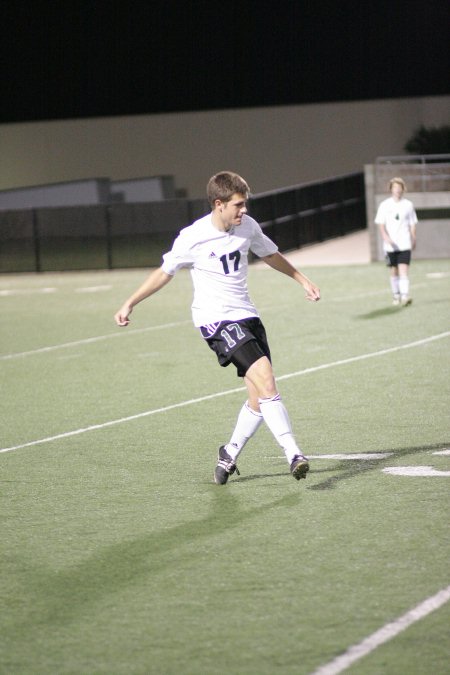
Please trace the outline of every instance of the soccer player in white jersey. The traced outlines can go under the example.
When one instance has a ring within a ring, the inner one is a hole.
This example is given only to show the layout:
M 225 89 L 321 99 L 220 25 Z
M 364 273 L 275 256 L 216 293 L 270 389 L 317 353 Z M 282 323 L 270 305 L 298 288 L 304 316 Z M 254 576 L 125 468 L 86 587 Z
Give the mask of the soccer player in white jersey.
M 388 259 L 388 265 L 391 269 L 390 278 L 390 283 L 393 296 L 393 304 L 406 306 L 413 302 L 409 296 L 409 267 L 411 260 L 411 252 L 416 246 L 416 226 L 418 222 L 415 210 L 412 202 L 403 196 L 406 189 L 405 183 L 402 178 L 395 177 L 388 183 L 391 196 L 380 203 L 374 222 L 380 227 L 380 231 L 383 241 L 383 247 Z
M 290 277 L 304 288 L 306 299 L 315 302 L 320 299 L 320 291 L 308 278 L 292 266 L 262 230 L 258 223 L 247 214 L 247 200 L 250 192 L 246 181 L 235 173 L 224 171 L 213 176 L 208 183 L 207 192 L 212 211 L 182 230 L 174 241 L 172 250 L 164 255 L 162 266 L 151 272 L 142 285 L 132 294 L 115 315 L 116 324 L 127 327 L 134 306 L 166 285 L 181 267 L 190 268 L 194 289 L 192 313 L 194 323 L 209 346 L 216 353 L 220 366 L 234 365 L 246 384 L 248 398 L 240 410 L 234 430 L 228 443 L 220 447 L 214 477 L 216 484 L 225 484 L 230 476 L 237 470 L 236 463 L 239 453 L 264 421 L 283 450 L 295 479 L 305 478 L 309 468 L 309 462 L 300 449 L 293 434 L 288 414 L 279 394 L 272 369 L 270 352 L 264 327 L 247 290 L 248 252 L 252 251 L 274 269 Z

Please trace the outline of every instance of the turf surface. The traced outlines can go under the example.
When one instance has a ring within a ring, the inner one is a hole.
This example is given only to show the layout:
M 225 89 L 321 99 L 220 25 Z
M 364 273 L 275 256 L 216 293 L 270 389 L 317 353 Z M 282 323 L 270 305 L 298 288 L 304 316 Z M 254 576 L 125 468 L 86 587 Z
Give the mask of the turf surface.
M 280 449 L 263 427 L 239 459 L 240 477 L 233 476 L 225 487 L 212 484 L 217 447 L 227 441 L 245 394 L 232 368 L 220 369 L 190 322 L 191 278 L 183 271 L 166 288 L 136 309 L 128 329 L 116 329 L 111 316 L 147 273 L 143 270 L 0 276 L 1 336 L 1 448 L 1 486 L 0 673 L 22 675 L 51 673 L 308 675 L 449 585 L 449 513 L 450 455 L 441 453 L 450 448 L 449 408 L 450 260 L 414 261 L 411 270 L 413 305 L 392 309 L 384 265 L 305 269 L 322 290 L 323 299 L 316 305 L 305 302 L 300 287 L 269 269 L 253 266 L 248 283 L 267 329 L 279 386 L 303 450 L 313 459 L 307 481 L 294 482 Z M 450 602 L 370 652 L 345 671 L 359 675 L 448 673 Z M 419 475 L 394 475 L 382 469 L 414 467 Z M 421 476 L 427 466 L 439 473 Z

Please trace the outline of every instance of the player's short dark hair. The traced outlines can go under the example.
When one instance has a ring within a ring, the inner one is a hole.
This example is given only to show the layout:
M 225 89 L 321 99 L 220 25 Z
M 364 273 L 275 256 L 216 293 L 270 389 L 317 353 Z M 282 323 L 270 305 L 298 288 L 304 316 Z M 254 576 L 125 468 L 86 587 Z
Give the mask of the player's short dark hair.
M 222 171 L 211 177 L 207 186 L 207 195 L 210 206 L 214 209 L 214 204 L 217 199 L 223 202 L 228 202 L 232 197 L 232 195 L 237 193 L 243 195 L 247 198 L 250 192 L 250 189 L 246 181 L 236 173 L 228 171 Z

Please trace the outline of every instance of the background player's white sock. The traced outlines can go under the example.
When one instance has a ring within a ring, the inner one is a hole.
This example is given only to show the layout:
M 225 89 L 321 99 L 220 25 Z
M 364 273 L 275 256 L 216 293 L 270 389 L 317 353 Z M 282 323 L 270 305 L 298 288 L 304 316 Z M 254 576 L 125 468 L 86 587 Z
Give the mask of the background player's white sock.
M 395 296 L 400 294 L 399 283 L 399 277 L 397 276 L 390 276 L 390 281 L 392 293 Z
M 247 442 L 257 430 L 263 421 L 263 415 L 259 412 L 252 410 L 247 401 L 242 407 L 238 417 L 234 431 L 229 442 L 225 447 L 228 454 L 235 460 Z
M 283 403 L 279 394 L 272 398 L 266 399 L 259 399 L 261 412 L 267 425 L 279 444 L 283 449 L 289 463 L 291 463 L 294 457 L 302 453 L 297 444 L 293 435 L 290 421 L 288 413 Z
M 406 276 L 400 276 L 399 281 L 399 287 L 400 293 L 402 297 L 407 297 L 409 294 L 409 278 Z

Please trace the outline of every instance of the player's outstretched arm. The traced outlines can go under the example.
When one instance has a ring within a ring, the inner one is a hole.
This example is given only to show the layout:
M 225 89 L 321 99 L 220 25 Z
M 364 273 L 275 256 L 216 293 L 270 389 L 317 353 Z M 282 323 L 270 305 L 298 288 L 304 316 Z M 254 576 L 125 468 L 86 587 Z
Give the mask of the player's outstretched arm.
M 130 321 L 129 317 L 135 305 L 158 291 L 170 281 L 173 277 L 162 270 L 162 268 L 157 269 L 152 271 L 142 285 L 131 295 L 114 316 L 117 325 L 123 327 L 128 325 Z
M 269 266 L 276 270 L 289 276 L 302 285 L 305 291 L 306 299 L 310 301 L 317 302 L 320 298 L 320 289 L 310 280 L 293 266 L 279 251 L 275 253 L 265 257 L 263 259 Z

